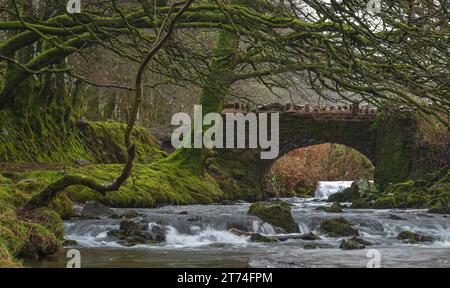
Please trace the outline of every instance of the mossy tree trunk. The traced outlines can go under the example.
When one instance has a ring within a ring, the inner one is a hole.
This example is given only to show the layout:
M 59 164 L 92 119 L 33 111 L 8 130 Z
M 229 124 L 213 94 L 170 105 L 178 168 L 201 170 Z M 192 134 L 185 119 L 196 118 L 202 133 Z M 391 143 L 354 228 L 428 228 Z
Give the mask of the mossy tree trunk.
M 216 46 L 213 59 L 210 66 L 209 74 L 203 86 L 199 99 L 199 103 L 202 107 L 202 111 L 203 117 L 209 113 L 221 113 L 223 110 L 226 96 L 227 96 L 234 81 L 235 70 L 238 64 L 237 57 L 237 53 L 240 41 L 240 38 L 237 32 L 225 31 L 221 31 L 218 35 L 216 42 Z M 201 174 L 205 169 L 205 165 L 209 152 L 207 148 L 195 149 L 181 148 L 173 154 L 167 160 L 177 162 L 181 165 L 191 167 L 193 172 Z M 232 3 L 239 3 L 242 1 L 239 0 Z M 195 130 L 192 129 L 192 136 Z M 203 127 L 204 130 L 209 127 Z

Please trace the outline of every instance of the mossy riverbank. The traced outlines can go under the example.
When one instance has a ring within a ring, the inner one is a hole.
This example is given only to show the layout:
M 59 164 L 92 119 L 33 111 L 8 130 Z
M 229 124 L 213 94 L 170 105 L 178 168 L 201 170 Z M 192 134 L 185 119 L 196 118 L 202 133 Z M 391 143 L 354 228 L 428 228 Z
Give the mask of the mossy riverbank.
M 356 209 L 428 209 L 430 213 L 441 214 L 450 214 L 450 168 L 448 167 L 439 171 L 428 174 L 416 180 L 411 180 L 390 185 L 386 189 L 379 191 L 375 184 L 363 185 L 366 181 L 359 181 L 343 192 L 332 195 L 328 200 L 331 202 L 352 202 L 351 208 Z
M 126 161 L 126 154 L 123 142 L 125 125 L 112 122 L 78 122 L 77 127 L 65 138 L 61 135 L 38 141 L 25 137 L 24 128 L 10 124 L 8 129 L 3 128 L 0 140 L 1 145 L 0 158 L 2 163 L 0 171 L 0 267 L 20 267 L 24 265 L 23 260 L 40 258 L 55 253 L 60 246 L 63 239 L 63 228 L 62 219 L 67 219 L 73 216 L 73 202 L 83 203 L 88 200 L 94 200 L 113 207 L 138 208 L 151 208 L 165 204 L 181 205 L 202 203 L 209 204 L 220 200 L 223 194 L 215 179 L 188 159 L 174 155 L 169 156 L 160 149 L 156 140 L 143 128 L 136 128 L 133 139 L 137 147 L 137 159 L 132 175 L 119 191 L 110 193 L 104 196 L 83 186 L 74 186 L 64 191 L 51 203 L 50 207 L 37 210 L 24 216 L 19 209 L 33 196 L 40 192 L 49 184 L 67 174 L 74 174 L 97 179 L 101 182 L 108 183 L 120 174 L 123 164 L 90 164 L 94 163 L 120 163 Z M 72 145 L 78 149 L 71 150 Z M 33 169 L 22 169 L 28 166 Z M 8 169 L 16 167 L 21 169 Z

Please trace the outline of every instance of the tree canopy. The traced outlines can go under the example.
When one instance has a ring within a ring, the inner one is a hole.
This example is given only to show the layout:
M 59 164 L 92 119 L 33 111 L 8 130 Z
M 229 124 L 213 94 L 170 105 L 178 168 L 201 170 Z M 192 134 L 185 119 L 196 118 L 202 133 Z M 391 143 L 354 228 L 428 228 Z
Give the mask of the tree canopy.
M 403 106 L 423 114 L 431 114 L 448 125 L 448 111 L 450 102 L 449 7 L 447 0 L 433 1 L 381 1 L 381 10 L 376 15 L 367 5 L 367 1 L 271 0 L 248 1 L 244 0 L 196 0 L 176 24 L 177 32 L 148 69 L 161 75 L 164 83 L 180 84 L 190 82 L 202 87 L 214 85 L 227 91 L 234 82 L 255 79 L 271 90 L 277 87 L 293 89 L 306 85 L 323 98 L 329 98 L 330 91 L 349 101 L 363 101 L 379 106 Z M 89 84 L 133 90 L 123 83 L 95 83 L 81 74 L 77 68 L 67 64 L 66 58 L 72 55 L 87 55 L 97 46 L 111 51 L 119 57 L 139 64 L 157 40 L 167 15 L 181 9 L 181 3 L 171 6 L 169 1 L 138 0 L 82 1 L 81 14 L 69 14 L 66 10 L 67 1 L 39 1 L 3 0 L 2 4 L 0 28 L 3 33 L 0 48 L 0 57 L 8 63 L 0 96 L 0 108 L 22 107 L 24 103 L 47 103 L 42 92 L 51 79 L 77 79 Z M 215 47 L 213 38 L 217 33 L 228 34 Z M 29 97 L 17 92 L 25 87 L 28 81 Z M 221 63 L 217 68 L 213 63 Z

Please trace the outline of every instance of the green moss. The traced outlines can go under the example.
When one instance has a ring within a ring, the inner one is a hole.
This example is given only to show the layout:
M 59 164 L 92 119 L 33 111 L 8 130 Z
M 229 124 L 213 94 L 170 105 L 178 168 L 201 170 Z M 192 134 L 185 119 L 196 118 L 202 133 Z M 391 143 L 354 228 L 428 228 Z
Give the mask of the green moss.
M 28 237 L 26 237 L 22 247 L 20 247 L 17 255 L 22 258 L 32 260 L 41 258 L 55 254 L 58 250 L 62 242 L 48 229 L 36 223 L 26 222 L 24 224 L 27 229 Z
M 411 232 L 412 231 L 403 231 L 398 234 L 397 239 L 400 240 L 406 241 L 411 244 L 415 244 L 423 242 L 430 242 L 434 241 L 433 237 L 419 234 Z
M 413 116 L 402 113 L 397 114 L 381 115 L 378 120 L 377 139 L 377 151 L 375 177 L 375 181 L 379 184 L 382 189 L 386 188 L 390 183 L 396 183 L 408 179 L 413 171 L 413 157 L 415 149 L 417 126 L 416 120 Z
M 21 268 L 23 267 L 22 263 L 15 258 L 11 253 L 4 243 L 0 243 L 0 268 Z
M 353 202 L 350 208 L 353 209 L 369 209 L 373 208 L 373 203 L 370 202 L 362 199 L 358 199 L 354 201 Z
M 54 199 L 50 205 L 50 209 L 51 209 L 60 215 L 61 218 L 65 220 L 69 219 L 74 216 L 74 212 L 73 203 L 72 201 L 67 194 L 64 193 L 59 195 Z
M 215 179 L 223 192 L 223 200 L 231 201 L 234 200 L 244 200 L 253 202 L 256 201 L 264 200 L 264 193 L 262 192 L 260 183 L 263 181 L 263 170 L 258 160 L 259 158 L 258 151 L 252 150 L 248 150 L 244 151 L 240 150 L 220 150 L 218 153 L 207 159 L 206 166 L 207 170 Z
M 330 219 L 326 219 L 321 222 L 320 226 L 320 230 L 325 233 L 332 237 L 353 236 L 359 236 L 359 232 L 351 227 L 351 225 L 343 218 L 332 218 Z
M 369 203 L 373 200 L 375 200 L 374 208 L 399 208 L 404 209 L 408 208 L 419 209 L 429 208 L 432 213 L 448 214 L 447 206 L 448 208 L 450 205 L 450 168 L 447 167 L 437 172 L 430 173 L 421 178 L 414 180 L 410 180 L 388 186 L 383 192 L 372 196 L 376 196 L 362 199 L 362 202 Z
M 390 196 L 386 196 L 388 197 L 382 197 L 376 200 L 373 206 L 376 209 L 392 209 L 397 207 L 397 205 L 394 197 Z
M 9 179 L 4 177 L 5 176 L 0 175 L 0 185 L 8 185 L 13 184 L 13 181 Z
M 409 208 L 419 209 L 425 207 L 428 200 L 427 196 L 416 193 L 417 194 L 412 194 L 407 196 L 406 203 L 406 207 Z
M 366 246 L 358 241 L 357 241 L 352 238 L 353 239 L 344 239 L 342 240 L 339 248 L 343 250 L 358 250 L 367 248 L 365 247 Z
M 339 202 L 335 202 L 331 207 L 319 207 L 315 210 L 323 211 L 329 213 L 343 213 L 343 208 L 344 208 Z
M 94 156 L 95 162 L 100 163 L 125 163 L 127 152 L 125 148 L 124 141 L 126 128 L 125 124 L 112 121 L 106 122 L 88 122 L 78 125 L 83 143 Z M 136 161 L 140 163 L 149 163 L 157 160 L 166 157 L 167 153 L 161 150 L 157 141 L 145 128 L 140 127 L 136 127 L 133 133 L 133 141 L 136 145 Z
M 262 220 L 274 226 L 276 226 L 282 229 L 288 233 L 298 233 L 299 229 L 291 214 L 291 208 L 289 204 L 285 202 L 281 201 L 273 201 L 269 202 L 261 202 L 255 203 L 251 205 L 248 211 L 248 215 L 253 215 L 258 217 Z
M 338 192 L 338 193 L 333 194 L 329 196 L 327 201 L 330 202 L 346 202 L 346 198 L 342 192 Z
M 118 122 L 105 122 L 65 123 L 53 116 L 46 115 L 42 116 L 33 115 L 28 118 L 18 118 L 8 111 L 0 111 L 0 162 L 30 162 L 47 163 L 51 162 L 70 163 L 82 159 L 98 163 L 123 163 L 126 159 L 126 150 L 123 143 L 126 125 Z M 155 138 L 144 128 L 137 126 L 133 133 L 133 137 L 137 150 L 137 162 L 148 163 L 168 156 L 165 152 L 161 151 Z M 33 122 L 33 128 L 28 124 Z

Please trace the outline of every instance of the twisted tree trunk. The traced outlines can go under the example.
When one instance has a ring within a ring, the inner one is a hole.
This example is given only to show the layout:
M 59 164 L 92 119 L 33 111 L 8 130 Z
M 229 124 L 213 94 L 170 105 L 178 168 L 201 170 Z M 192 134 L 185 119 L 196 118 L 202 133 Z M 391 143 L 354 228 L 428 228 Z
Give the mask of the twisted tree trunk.
M 187 0 L 171 21 L 164 35 L 159 38 L 140 66 L 136 77 L 135 88 L 135 96 L 133 106 L 131 110 L 125 135 L 125 143 L 128 148 L 128 154 L 127 161 L 120 176 L 111 184 L 101 184 L 95 179 L 78 175 L 67 175 L 46 187 L 43 191 L 35 196 L 23 207 L 22 212 L 29 211 L 41 207 L 48 206 L 53 199 L 63 190 L 71 186 L 78 185 L 82 185 L 92 189 L 104 195 L 108 192 L 118 191 L 130 176 L 136 155 L 136 150 L 135 145 L 132 141 L 132 134 L 138 114 L 139 109 L 143 96 L 143 76 L 147 66 L 153 58 L 164 46 L 167 43 L 174 31 L 176 23 L 194 1 L 195 0 Z M 175 3 L 171 6 L 179 5 L 181 3 Z

